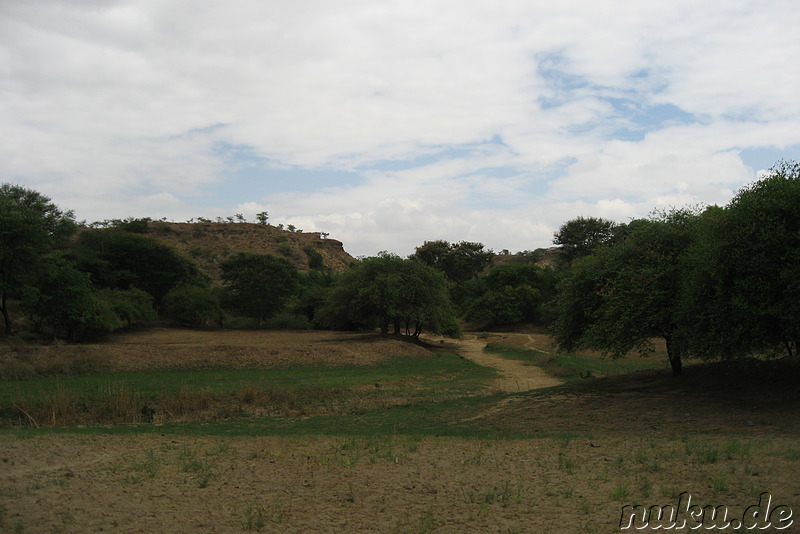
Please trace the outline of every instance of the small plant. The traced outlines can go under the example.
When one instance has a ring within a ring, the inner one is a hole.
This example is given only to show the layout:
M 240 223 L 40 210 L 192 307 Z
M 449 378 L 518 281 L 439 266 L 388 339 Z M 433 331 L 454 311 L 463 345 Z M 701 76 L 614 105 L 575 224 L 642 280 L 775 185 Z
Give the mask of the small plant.
M 249 503 L 244 511 L 244 517 L 241 522 L 243 530 L 252 530 L 259 531 L 270 523 L 283 523 L 286 519 L 286 512 L 281 504 L 274 503 L 269 508 L 265 508 L 261 504 L 255 503 Z
M 569 458 L 564 452 L 559 452 L 558 461 L 558 468 L 566 471 L 572 475 L 575 463 L 573 459 Z
M 611 498 L 614 500 L 627 500 L 630 496 L 630 492 L 629 488 L 625 485 L 618 485 L 614 487 L 611 493 Z
M 648 478 L 644 478 L 641 485 L 640 492 L 643 498 L 647 498 L 651 496 L 652 490 L 652 484 Z
M 259 504 L 249 504 L 245 510 L 244 514 L 244 518 L 241 523 L 243 529 L 249 531 L 259 531 L 266 526 L 265 511 L 263 507 Z
M 254 404 L 260 397 L 262 392 L 257 388 L 251 384 L 246 384 L 248 385 L 243 386 L 240 390 L 236 392 L 236 396 L 238 401 L 243 404 Z
M 155 478 L 162 463 L 162 459 L 157 456 L 154 450 L 148 450 L 145 454 L 144 458 L 137 461 L 132 464 L 130 470 L 141 475 L 128 474 L 122 479 L 127 483 L 137 484 L 142 482 L 142 476 L 146 478 Z
M 745 458 L 750 456 L 750 449 L 749 445 L 746 445 L 736 439 L 731 439 L 726 445 L 723 450 L 723 453 L 729 460 L 737 458 Z
M 705 447 L 699 451 L 697 455 L 698 461 L 702 464 L 709 464 L 716 463 L 719 457 L 719 453 L 717 449 L 712 447 Z
M 723 478 L 719 478 L 712 479 L 712 490 L 716 493 L 724 493 L 728 492 L 729 487 L 727 481 Z
M 482 465 L 486 461 L 486 457 L 484 448 L 483 443 L 474 454 L 464 460 L 464 464 L 469 465 Z

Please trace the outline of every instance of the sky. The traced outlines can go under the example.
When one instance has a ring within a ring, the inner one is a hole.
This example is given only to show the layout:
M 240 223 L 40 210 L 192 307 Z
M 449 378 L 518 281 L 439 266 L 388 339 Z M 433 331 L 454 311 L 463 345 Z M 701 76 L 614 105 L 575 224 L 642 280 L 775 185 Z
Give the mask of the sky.
M 755 180 L 780 159 L 800 160 L 800 7 L 795 0 L 559 0 L 75 0 L 1 0 L 0 5 L 0 180 L 35 189 L 86 222 L 130 216 L 178 221 L 241 214 L 253 222 L 257 212 L 268 211 L 271 222 L 329 234 L 356 257 L 387 251 L 406 256 L 427 240 L 477 241 L 494 250 L 520 251 L 552 246 L 553 233 L 565 222 L 578 216 L 602 217 L 622 223 L 663 208 L 727 204 L 740 187 Z

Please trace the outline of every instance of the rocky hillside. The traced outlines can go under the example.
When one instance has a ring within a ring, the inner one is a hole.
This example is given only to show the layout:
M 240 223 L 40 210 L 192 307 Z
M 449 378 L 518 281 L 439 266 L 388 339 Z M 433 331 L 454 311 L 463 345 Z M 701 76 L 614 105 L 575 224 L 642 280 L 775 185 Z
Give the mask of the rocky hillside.
M 334 271 L 344 271 L 355 259 L 344 250 L 342 242 L 332 239 L 322 237 L 319 232 L 294 232 L 280 229 L 271 225 L 248 223 L 175 223 L 155 221 L 148 224 L 147 235 L 172 246 L 193 258 L 215 283 L 220 280 L 220 263 L 233 254 L 240 252 L 267 253 L 285 257 L 291 261 L 302 271 L 309 270 L 313 262 L 321 257 L 324 266 Z

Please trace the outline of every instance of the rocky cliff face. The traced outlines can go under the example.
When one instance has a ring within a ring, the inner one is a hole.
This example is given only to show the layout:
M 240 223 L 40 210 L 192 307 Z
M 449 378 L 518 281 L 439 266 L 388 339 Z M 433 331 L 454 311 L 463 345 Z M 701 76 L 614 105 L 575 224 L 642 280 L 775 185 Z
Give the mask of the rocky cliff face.
M 148 224 L 148 235 L 174 247 L 193 258 L 214 282 L 219 281 L 221 272 L 220 263 L 233 254 L 240 252 L 267 253 L 284 257 L 291 261 L 302 271 L 307 271 L 320 256 L 324 266 L 338 272 L 347 269 L 350 264 L 356 260 L 345 251 L 342 242 L 332 239 L 322 237 L 319 232 L 295 232 L 279 229 L 271 225 L 248 223 L 175 223 L 155 221 Z

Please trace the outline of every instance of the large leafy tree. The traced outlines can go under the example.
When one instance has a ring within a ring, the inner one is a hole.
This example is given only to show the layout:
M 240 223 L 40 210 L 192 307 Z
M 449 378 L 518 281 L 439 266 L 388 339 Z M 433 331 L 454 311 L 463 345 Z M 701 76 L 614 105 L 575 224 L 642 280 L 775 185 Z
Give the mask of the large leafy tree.
M 732 357 L 758 353 L 781 353 L 797 356 L 800 339 L 800 164 L 793 162 L 780 162 L 763 178 L 741 189 L 724 210 L 719 208 L 709 210 L 703 219 L 698 245 L 692 253 L 693 270 L 686 301 L 697 317 L 692 326 L 690 339 L 693 350 L 705 357 Z
M 268 254 L 236 253 L 221 263 L 223 284 L 229 295 L 229 303 L 243 315 L 255 319 L 260 329 L 264 320 L 272 316 L 284 307 L 288 298 L 295 294 L 299 285 L 300 277 L 295 266 L 288 259 Z
M 163 301 L 163 310 L 164 314 L 181 323 L 191 325 L 203 325 L 210 321 L 221 325 L 224 317 L 224 312 L 216 294 L 212 289 L 185 284 L 179 284 L 166 295 Z
M 610 243 L 614 238 L 619 228 L 617 224 L 612 221 L 601 218 L 580 216 L 563 224 L 554 235 L 553 243 L 561 246 L 566 260 L 570 262 L 574 260 L 591 254 L 601 246 Z
M 693 227 L 697 216 L 686 209 L 657 215 L 652 218 L 632 221 L 628 226 L 625 236 L 610 246 L 598 248 L 595 254 L 586 257 L 575 265 L 562 281 L 557 302 L 557 318 L 552 327 L 552 332 L 561 349 L 571 351 L 582 348 L 594 349 L 612 357 L 619 357 L 633 351 L 644 354 L 653 351 L 652 337 L 661 337 L 665 339 L 673 374 L 678 375 L 682 373 L 682 358 L 686 348 L 685 327 L 687 320 L 681 298 L 685 269 L 684 258 L 694 238 Z
M 422 246 L 416 248 L 415 252 L 410 258 L 422 262 L 443 272 L 449 282 L 462 283 L 478 276 L 490 263 L 494 255 L 493 252 L 484 250 L 484 245 L 480 243 L 462 241 L 458 243 L 451 243 L 441 240 L 425 242 Z
M 73 213 L 69 211 L 62 211 L 47 197 L 37 192 L 18 185 L 5 183 L 0 186 L 0 312 L 2 312 L 6 333 L 11 333 L 13 326 L 8 306 L 9 298 L 23 294 L 22 276 L 36 267 L 59 241 L 65 239 L 74 232 L 76 226 Z
M 383 253 L 378 256 L 366 258 L 341 275 L 329 295 L 327 303 L 322 312 L 331 326 L 342 326 L 346 324 L 360 324 L 367 327 L 378 325 L 383 336 L 389 335 L 390 326 L 394 328 L 395 334 L 406 334 L 416 338 L 426 328 L 435 332 L 455 334 L 458 330 L 453 309 L 449 300 L 445 279 L 441 272 L 421 262 L 402 258 L 388 253 Z
M 124 290 L 135 288 L 142 290 L 153 296 L 157 306 L 171 289 L 181 283 L 203 286 L 207 284 L 207 280 L 192 259 L 180 253 L 173 248 L 147 236 L 118 229 L 117 228 L 85 230 L 79 234 L 78 245 L 72 252 L 72 258 L 80 269 L 91 274 L 93 283 L 98 287 Z
M 56 337 L 61 331 L 74 341 L 87 328 L 98 325 L 104 319 L 101 308 L 93 297 L 93 289 L 88 274 L 78 270 L 69 262 L 57 257 L 53 257 L 38 265 L 26 275 L 27 283 L 21 299 L 21 305 L 31 318 L 36 330 L 41 331 L 46 325 Z
M 540 319 L 544 300 L 549 297 L 554 284 L 553 278 L 549 272 L 533 264 L 513 263 L 496 266 L 479 279 L 480 293 L 469 302 L 465 315 L 466 319 L 474 321 L 487 321 L 491 324 L 507 324 Z

